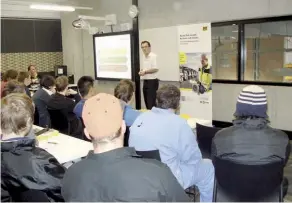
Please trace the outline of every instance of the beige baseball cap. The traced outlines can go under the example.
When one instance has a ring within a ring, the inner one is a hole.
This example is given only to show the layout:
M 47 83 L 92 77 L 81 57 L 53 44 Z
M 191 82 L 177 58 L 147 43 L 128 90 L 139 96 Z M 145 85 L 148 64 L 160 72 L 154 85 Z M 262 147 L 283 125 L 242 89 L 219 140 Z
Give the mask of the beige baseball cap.
M 83 121 L 86 129 L 90 136 L 96 138 L 101 139 L 106 137 L 111 136 L 118 131 L 121 127 L 123 120 L 123 111 L 120 102 L 117 98 L 112 95 L 104 93 L 100 93 L 86 100 L 83 108 L 82 115 Z

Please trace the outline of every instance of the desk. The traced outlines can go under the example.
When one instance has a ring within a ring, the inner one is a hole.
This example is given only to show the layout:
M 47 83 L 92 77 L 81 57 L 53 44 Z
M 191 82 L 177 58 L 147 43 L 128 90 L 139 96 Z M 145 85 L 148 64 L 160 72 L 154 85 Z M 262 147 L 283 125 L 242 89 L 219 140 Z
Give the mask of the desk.
M 196 123 L 200 123 L 199 124 L 212 127 L 212 120 L 206 120 L 195 118 L 191 118 L 189 115 L 185 114 L 180 114 L 180 117 L 186 120 L 187 120 L 188 125 L 193 129 L 196 129 Z M 145 109 L 142 109 L 139 111 L 143 112 L 147 112 L 149 110 Z
M 45 133 L 37 137 L 37 139 L 39 142 L 38 146 L 44 149 L 54 156 L 59 162 L 59 163 L 63 164 L 72 161 L 86 156 L 90 150 L 93 150 L 93 146 L 92 143 L 75 138 L 55 131 L 56 132 L 51 132 Z M 34 126 L 33 128 L 39 130 L 43 129 L 42 128 L 38 126 Z

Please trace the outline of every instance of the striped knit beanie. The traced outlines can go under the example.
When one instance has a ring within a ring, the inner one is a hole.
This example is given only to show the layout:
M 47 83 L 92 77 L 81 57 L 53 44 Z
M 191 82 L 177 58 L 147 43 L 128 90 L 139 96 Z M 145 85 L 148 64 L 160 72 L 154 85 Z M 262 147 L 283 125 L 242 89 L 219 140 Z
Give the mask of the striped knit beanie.
M 256 85 L 251 85 L 244 88 L 243 89 L 238 97 L 236 107 L 236 111 L 234 115 L 235 116 L 237 117 L 254 116 L 262 118 L 267 118 L 267 100 L 266 95 L 264 89 Z

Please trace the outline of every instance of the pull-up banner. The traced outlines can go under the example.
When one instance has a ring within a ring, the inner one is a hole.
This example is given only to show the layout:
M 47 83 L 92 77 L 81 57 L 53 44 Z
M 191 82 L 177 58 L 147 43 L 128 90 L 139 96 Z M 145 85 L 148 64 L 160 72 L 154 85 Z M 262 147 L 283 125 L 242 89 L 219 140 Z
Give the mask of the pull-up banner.
M 187 114 L 194 118 L 208 120 L 212 120 L 212 65 L 211 67 L 212 60 L 211 55 L 212 51 L 211 44 L 212 46 L 211 31 L 211 23 L 204 23 L 200 24 L 184 25 L 178 27 L 179 68 L 180 72 L 181 105 L 180 114 Z

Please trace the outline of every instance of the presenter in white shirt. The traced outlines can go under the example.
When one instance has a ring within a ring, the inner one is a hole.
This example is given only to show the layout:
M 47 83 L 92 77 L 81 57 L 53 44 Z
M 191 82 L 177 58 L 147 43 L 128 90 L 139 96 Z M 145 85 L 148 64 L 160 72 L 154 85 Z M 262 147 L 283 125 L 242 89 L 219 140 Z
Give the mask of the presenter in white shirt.
M 143 88 L 143 92 L 145 104 L 147 109 L 151 109 L 155 105 L 156 101 L 156 92 L 159 86 L 158 74 L 157 59 L 157 55 L 152 52 L 151 51 L 151 46 L 150 42 L 146 41 L 141 42 L 141 47 L 143 52 L 143 56 L 141 61 L 141 65 L 139 75 L 140 75 L 142 80 L 144 80 Z

